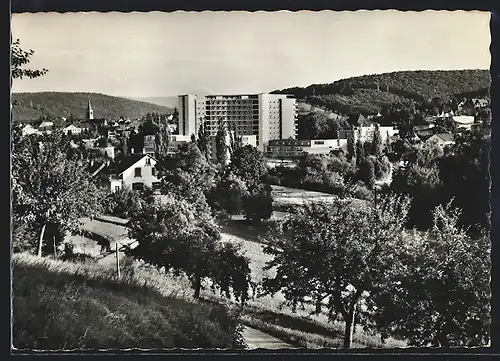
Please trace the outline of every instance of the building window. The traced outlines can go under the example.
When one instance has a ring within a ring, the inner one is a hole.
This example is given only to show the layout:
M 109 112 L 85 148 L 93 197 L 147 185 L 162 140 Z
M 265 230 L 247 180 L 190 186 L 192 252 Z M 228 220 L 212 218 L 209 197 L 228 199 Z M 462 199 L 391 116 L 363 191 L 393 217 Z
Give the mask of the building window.
M 152 170 L 152 176 L 156 176 L 156 168 L 153 167 Z
M 132 189 L 135 190 L 142 190 L 144 188 L 144 184 L 142 183 L 133 183 L 132 185 Z
M 151 160 L 148 156 L 145 160 L 145 164 L 149 166 L 151 165 Z
M 120 186 L 115 186 L 115 192 L 118 192 L 120 190 Z
M 136 167 L 138 168 L 135 168 L 135 177 L 141 177 L 142 175 L 142 169 L 140 167 Z

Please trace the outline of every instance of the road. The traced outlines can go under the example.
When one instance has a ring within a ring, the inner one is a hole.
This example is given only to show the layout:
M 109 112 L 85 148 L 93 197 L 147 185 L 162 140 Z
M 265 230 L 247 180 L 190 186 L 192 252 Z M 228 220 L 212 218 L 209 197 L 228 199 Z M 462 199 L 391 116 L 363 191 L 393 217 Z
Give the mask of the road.
M 243 333 L 243 337 L 245 340 L 248 349 L 257 349 L 259 348 L 276 350 L 283 349 L 296 348 L 291 345 L 286 343 L 281 340 L 263 332 L 256 329 L 245 326 Z

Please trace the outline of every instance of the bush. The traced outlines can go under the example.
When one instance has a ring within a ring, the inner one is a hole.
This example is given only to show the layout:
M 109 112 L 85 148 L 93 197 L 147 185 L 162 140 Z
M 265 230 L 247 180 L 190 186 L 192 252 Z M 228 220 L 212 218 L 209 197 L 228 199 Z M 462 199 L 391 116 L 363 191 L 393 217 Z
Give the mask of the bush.
M 373 193 L 363 182 L 359 182 L 354 185 L 354 186 L 351 192 L 352 196 L 352 197 L 357 198 L 362 200 L 366 200 L 368 201 L 373 199 Z
M 180 347 L 187 348 L 242 348 L 241 332 L 237 315 L 224 306 L 211 306 L 172 297 L 165 297 L 153 289 L 143 286 L 138 282 L 113 280 L 113 270 L 102 269 L 96 265 L 85 265 L 45 259 L 41 260 L 27 255 L 15 255 L 13 261 L 13 345 L 18 349 L 64 350 L 87 349 L 108 349 L 133 348 L 156 349 Z
M 119 191 L 109 194 L 105 202 L 105 210 L 107 213 L 117 217 L 124 218 L 129 218 L 132 214 L 141 211 L 141 192 L 135 190 L 123 189 L 122 187 Z

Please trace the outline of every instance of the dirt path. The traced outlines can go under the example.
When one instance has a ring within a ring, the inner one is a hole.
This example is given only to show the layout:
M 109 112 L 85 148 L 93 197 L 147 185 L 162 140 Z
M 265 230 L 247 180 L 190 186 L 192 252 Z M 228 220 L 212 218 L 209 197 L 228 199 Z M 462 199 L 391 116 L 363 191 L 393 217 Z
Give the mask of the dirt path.
M 278 349 L 285 349 L 294 348 L 294 346 L 290 345 L 279 339 L 265 333 L 256 329 L 245 326 L 243 333 L 244 338 L 248 349 L 256 349 L 260 348 L 277 350 Z

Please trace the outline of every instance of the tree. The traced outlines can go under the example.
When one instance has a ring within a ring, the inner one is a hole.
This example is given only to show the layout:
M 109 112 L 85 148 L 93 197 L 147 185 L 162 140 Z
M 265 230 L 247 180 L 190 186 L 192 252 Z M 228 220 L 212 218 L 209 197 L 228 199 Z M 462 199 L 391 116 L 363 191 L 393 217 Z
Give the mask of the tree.
M 203 156 L 195 141 L 181 145 L 178 153 L 173 157 L 169 157 L 161 160 L 157 163 L 159 176 L 162 178 L 162 187 L 164 193 L 174 192 L 193 203 L 204 202 L 200 198 L 207 194 L 215 185 L 215 167 Z
M 368 157 L 364 157 L 360 162 L 358 168 L 358 179 L 363 182 L 370 188 L 372 188 L 375 182 L 376 177 L 375 170 L 375 166 L 372 158 Z
M 268 219 L 271 217 L 273 210 L 272 205 L 273 201 L 272 194 L 272 187 L 268 184 L 262 183 L 257 186 L 250 188 L 248 192 L 244 193 L 243 200 L 243 209 L 247 220 L 252 222 L 259 222 L 263 219 Z
M 210 197 L 210 203 L 215 206 L 215 208 L 223 210 L 230 215 L 237 215 L 242 213 L 244 208 L 244 200 L 249 196 L 247 187 L 244 181 L 240 177 L 236 176 L 230 172 L 228 172 L 217 185 Z
M 355 207 L 350 200 L 335 199 L 332 203 L 308 203 L 303 207 L 295 209 L 293 214 L 277 222 L 274 230 L 266 240 L 265 252 L 273 256 L 272 260 L 266 264 L 265 270 L 276 267 L 276 276 L 263 279 L 263 285 L 266 295 L 281 291 L 287 301 L 295 310 L 297 305 L 303 302 L 305 297 L 312 297 L 319 308 L 327 307 L 332 322 L 340 315 L 345 324 L 344 337 L 344 348 L 350 348 L 352 341 L 355 319 L 362 323 L 367 321 L 356 316 L 373 289 L 384 288 L 382 274 L 391 270 L 394 254 L 403 236 L 403 223 L 409 200 L 392 197 L 385 197 L 372 209 L 366 206 Z
M 415 227 L 422 230 L 429 229 L 432 225 L 432 217 L 431 210 L 443 201 L 442 188 L 443 185 L 439 173 L 439 166 L 440 160 L 443 156 L 443 150 L 437 146 L 429 146 L 427 145 L 421 148 L 414 148 L 404 157 L 409 163 L 404 167 L 400 167 L 393 176 L 393 180 L 391 184 L 391 188 L 395 193 L 407 195 L 412 198 L 412 202 L 408 217 L 408 226 Z
M 450 106 L 455 115 L 458 115 L 458 111 L 459 109 L 458 105 L 458 101 L 456 97 L 455 96 L 451 96 L 450 99 Z
M 363 144 L 359 138 L 356 143 L 356 165 L 359 166 L 359 165 L 365 157 L 365 153 Z
M 46 227 L 60 236 L 67 231 L 76 231 L 78 224 L 78 218 L 92 216 L 100 212 L 103 194 L 83 165 L 79 162 L 67 158 L 66 151 L 68 146 L 59 133 L 41 137 L 35 136 L 29 136 L 22 139 L 19 143 L 14 145 L 12 157 L 13 205 L 14 225 L 24 223 L 33 228 L 39 228 L 38 255 L 42 256 L 42 248 Z
M 325 133 L 329 131 L 328 118 L 322 113 L 314 112 L 310 112 L 304 115 L 300 115 L 298 119 L 298 128 L 297 135 L 298 139 L 304 140 L 317 139 Z
M 27 51 L 21 49 L 20 44 L 20 40 L 18 39 L 12 43 L 11 50 L 11 75 L 13 79 L 22 79 L 23 77 L 27 77 L 33 79 L 45 75 L 48 71 L 47 69 L 37 70 L 27 69 L 23 67 L 28 65 L 34 53 L 31 49 Z
M 381 148 L 382 146 L 382 141 L 379 127 L 378 123 L 376 123 L 372 141 L 371 144 L 371 154 L 378 158 L 381 154 L 382 150 Z
M 263 154 L 256 148 L 250 145 L 247 145 L 236 150 L 231 160 L 229 167 L 233 174 L 241 178 L 247 185 L 250 189 L 256 187 L 262 183 L 263 176 L 267 173 L 266 161 Z
M 168 149 L 170 137 L 170 132 L 167 121 L 162 121 L 159 119 L 158 123 L 158 127 L 157 131 L 155 135 L 155 141 L 156 155 L 157 159 L 165 158 L 168 154 Z
M 491 178 L 489 168 L 490 161 L 489 156 L 491 144 L 491 132 L 490 128 L 486 128 L 455 134 L 455 143 L 451 148 L 450 152 L 444 155 L 436 168 L 443 185 L 444 201 L 453 200 L 453 205 L 462 210 L 460 221 L 462 226 L 469 227 L 471 232 L 480 233 L 490 228 L 490 188 Z
M 204 280 L 211 279 L 213 287 L 228 295 L 232 292 L 235 297 L 243 303 L 247 300 L 250 281 L 250 271 L 247 258 L 242 255 L 238 247 L 221 244 L 219 227 L 209 212 L 199 213 L 194 205 L 174 194 L 170 194 L 161 201 L 152 199 L 144 203 L 142 212 L 130 220 L 130 236 L 138 240 L 139 245 L 128 253 L 133 256 L 168 272 L 173 271 L 177 274 L 185 274 L 190 280 L 194 290 L 194 297 L 199 299 Z
M 347 137 L 347 153 L 349 160 L 353 160 L 352 159 L 357 157 L 356 152 L 356 150 L 354 142 L 354 134 L 351 135 L 353 136 L 349 135 Z
M 121 140 L 122 140 L 122 145 L 121 147 L 123 156 L 127 156 L 129 153 L 129 137 L 125 135 L 124 135 Z
M 230 126 L 229 141 L 229 149 L 230 157 L 234 157 L 233 156 L 236 150 L 242 146 L 242 138 L 237 133 L 236 123 L 231 123 L 234 125 Z
M 373 304 L 367 308 L 373 313 L 377 330 L 382 332 L 384 336 L 391 335 L 408 339 L 410 346 L 460 347 L 487 346 L 489 338 L 490 314 L 490 272 L 491 266 L 489 237 L 483 236 L 477 239 L 471 239 L 459 225 L 460 212 L 449 203 L 445 206 L 438 205 L 433 212 L 433 227 L 430 233 L 414 234 L 399 249 L 399 255 L 393 259 L 398 264 L 392 271 L 381 275 L 385 278 L 384 287 L 373 290 Z
M 208 131 L 206 129 L 204 122 L 200 120 L 200 126 L 198 132 L 198 138 L 197 143 L 200 150 L 207 160 L 211 160 L 211 152 L 210 135 Z
M 243 181 L 246 187 L 246 191 L 243 198 L 243 208 L 247 220 L 252 221 L 259 221 L 270 217 L 272 213 L 272 202 L 271 187 L 264 183 L 264 178 L 267 173 L 267 168 L 265 159 L 262 153 L 256 148 L 250 145 L 246 145 L 237 149 L 234 153 L 230 164 L 227 170 Z
M 227 154 L 228 150 L 227 145 L 227 132 L 226 127 L 224 121 L 220 119 L 218 124 L 218 128 L 215 139 L 216 151 L 216 159 L 219 164 L 225 165 L 227 161 Z

